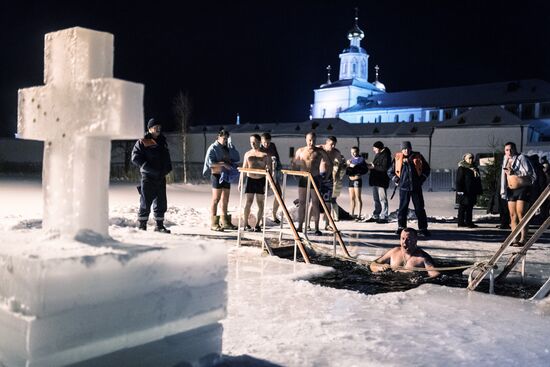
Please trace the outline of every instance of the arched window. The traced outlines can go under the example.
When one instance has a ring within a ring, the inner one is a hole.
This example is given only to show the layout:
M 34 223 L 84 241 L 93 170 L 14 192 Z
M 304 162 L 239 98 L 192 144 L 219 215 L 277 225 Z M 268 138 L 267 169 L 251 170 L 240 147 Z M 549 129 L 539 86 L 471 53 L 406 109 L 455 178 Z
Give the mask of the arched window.
M 408 122 L 412 122 L 410 123 L 414 122 L 414 114 L 410 114 L 409 117 Z
M 364 121 L 364 116 L 361 116 L 360 119 L 360 123 L 363 123 Z
M 399 116 L 397 113 L 394 117 L 394 122 L 397 122 L 395 123 L 399 122 Z
M 378 117 L 378 121 L 379 123 L 382 122 L 382 117 L 380 114 Z

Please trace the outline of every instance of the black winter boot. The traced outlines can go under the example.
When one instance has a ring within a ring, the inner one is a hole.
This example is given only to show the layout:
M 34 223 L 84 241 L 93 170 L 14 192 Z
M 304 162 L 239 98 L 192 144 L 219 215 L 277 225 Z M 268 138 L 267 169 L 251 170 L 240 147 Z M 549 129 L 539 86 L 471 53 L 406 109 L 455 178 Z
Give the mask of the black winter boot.
M 155 232 L 158 232 L 170 234 L 171 232 L 170 230 L 165 227 L 164 228 L 163 221 L 157 220 L 157 224 L 155 228 Z
M 141 230 L 146 231 L 147 229 L 147 221 L 145 220 L 139 220 L 139 222 L 138 229 Z

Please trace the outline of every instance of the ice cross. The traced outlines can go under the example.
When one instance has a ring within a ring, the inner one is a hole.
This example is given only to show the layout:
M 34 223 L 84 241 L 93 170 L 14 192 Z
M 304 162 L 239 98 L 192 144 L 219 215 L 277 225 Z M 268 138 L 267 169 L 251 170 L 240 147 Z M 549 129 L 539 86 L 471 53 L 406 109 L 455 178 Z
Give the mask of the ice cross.
M 18 138 L 44 140 L 43 181 L 43 229 L 54 234 L 74 236 L 81 230 L 87 229 L 108 236 L 108 197 L 111 139 L 130 139 L 140 137 L 143 131 L 143 85 L 113 79 L 113 46 L 114 38 L 112 34 L 77 27 L 45 34 L 44 75 L 44 86 L 20 89 L 18 93 Z

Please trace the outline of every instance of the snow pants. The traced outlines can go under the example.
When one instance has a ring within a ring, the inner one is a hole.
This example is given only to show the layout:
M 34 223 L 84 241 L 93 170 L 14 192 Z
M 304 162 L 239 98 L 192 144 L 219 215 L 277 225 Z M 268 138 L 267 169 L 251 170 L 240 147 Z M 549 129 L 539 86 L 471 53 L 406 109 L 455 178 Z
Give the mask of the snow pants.
M 138 220 L 148 220 L 151 209 L 150 209 L 153 204 L 154 218 L 155 220 L 160 221 L 164 220 L 164 215 L 167 209 L 166 184 L 166 180 L 164 176 L 160 179 L 156 179 L 142 176 L 141 183 L 140 208 L 138 216 Z

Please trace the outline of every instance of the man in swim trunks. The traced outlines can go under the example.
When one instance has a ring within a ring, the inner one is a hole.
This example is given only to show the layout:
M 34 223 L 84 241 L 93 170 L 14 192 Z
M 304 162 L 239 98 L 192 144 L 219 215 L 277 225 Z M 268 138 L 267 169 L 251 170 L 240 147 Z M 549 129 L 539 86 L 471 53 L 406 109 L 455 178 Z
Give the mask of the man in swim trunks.
M 260 232 L 261 228 L 260 223 L 262 223 L 263 216 L 265 188 L 266 180 L 265 175 L 251 173 L 247 173 L 246 184 L 245 188 L 246 200 L 244 211 L 244 230 L 251 231 Z M 251 168 L 264 170 L 269 167 L 268 155 L 264 152 L 260 151 L 260 143 L 261 139 L 258 134 L 252 134 L 250 137 L 250 143 L 251 149 L 245 153 L 243 160 L 243 168 Z M 256 224 L 253 230 L 249 223 L 250 210 L 255 196 L 256 198 L 256 203 L 258 208 Z M 239 185 L 239 192 L 241 189 L 241 182 Z
M 323 161 L 320 168 L 322 174 L 324 174 L 324 178 L 322 194 L 329 210 L 330 210 L 334 220 L 338 220 L 338 205 L 336 201 L 341 189 L 343 175 L 341 175 L 339 171 L 343 171 L 345 167 L 345 160 L 340 151 L 336 148 L 337 138 L 334 136 L 328 136 L 324 145 L 319 146 L 326 152 L 330 160 L 333 164 L 333 169 L 328 172 Z M 329 229 L 329 222 L 327 217 L 325 215 L 325 229 Z
M 441 274 L 434 268 L 434 262 L 431 256 L 417 246 L 417 232 L 412 228 L 408 227 L 403 229 L 400 235 L 400 246 L 391 249 L 370 264 L 370 270 L 373 272 L 380 272 L 390 270 L 407 272 L 414 271 L 415 268 L 425 268 L 430 278 L 435 278 Z
M 310 172 L 318 188 L 319 188 L 321 183 L 320 166 L 323 161 L 326 172 L 332 172 L 332 163 L 327 153 L 322 148 L 315 146 L 316 136 L 315 132 L 309 132 L 306 136 L 306 146 L 297 149 L 291 165 L 293 170 Z M 307 186 L 308 177 L 301 177 L 299 183 L 299 202 L 298 219 L 299 223 L 297 229 L 299 232 L 303 230 L 303 225 L 305 214 Z M 311 210 L 315 223 L 315 235 L 323 235 L 319 230 L 320 204 L 316 194 L 312 191 L 311 196 L 312 202 Z

